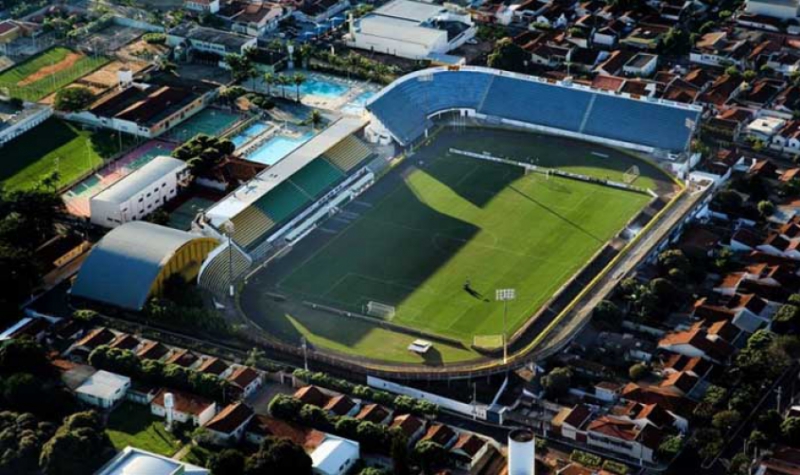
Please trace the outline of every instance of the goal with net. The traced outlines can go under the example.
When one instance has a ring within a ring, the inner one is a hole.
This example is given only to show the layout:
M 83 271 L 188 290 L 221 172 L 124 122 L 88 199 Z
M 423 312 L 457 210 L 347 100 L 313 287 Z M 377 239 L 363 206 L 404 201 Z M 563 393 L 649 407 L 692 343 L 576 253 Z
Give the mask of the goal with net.
M 627 170 L 623 175 L 623 182 L 627 184 L 631 184 L 638 179 L 640 175 L 640 171 L 638 166 L 634 165 Z
M 373 301 L 369 301 L 365 307 L 365 313 L 370 316 L 378 317 L 387 320 L 393 318 L 396 310 L 394 306 L 389 305 L 378 302 Z

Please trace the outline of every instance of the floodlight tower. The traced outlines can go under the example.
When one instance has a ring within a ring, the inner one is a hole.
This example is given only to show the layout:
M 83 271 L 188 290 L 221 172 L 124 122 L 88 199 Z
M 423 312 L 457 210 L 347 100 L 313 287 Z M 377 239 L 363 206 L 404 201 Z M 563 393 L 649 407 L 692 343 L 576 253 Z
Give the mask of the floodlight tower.
M 503 315 L 503 328 L 502 332 L 503 342 L 503 363 L 506 364 L 508 359 L 507 344 L 507 310 L 508 302 L 516 299 L 516 291 L 512 288 L 508 288 L 504 289 L 496 289 L 496 301 L 502 301 L 504 306 Z

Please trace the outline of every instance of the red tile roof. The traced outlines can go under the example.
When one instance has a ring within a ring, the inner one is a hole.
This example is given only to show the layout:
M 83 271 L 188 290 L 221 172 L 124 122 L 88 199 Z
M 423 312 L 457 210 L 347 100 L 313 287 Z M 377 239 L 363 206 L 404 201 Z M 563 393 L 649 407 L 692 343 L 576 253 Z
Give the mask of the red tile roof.
M 193 394 L 162 388 L 156 395 L 151 404 L 164 408 L 164 396 L 168 393 L 172 393 L 174 400 L 174 410 L 181 413 L 197 416 L 206 410 L 215 403 L 207 399 Z
M 213 431 L 225 434 L 230 434 L 250 420 L 254 415 L 253 409 L 243 403 L 239 402 L 234 404 L 229 405 L 217 414 L 212 420 L 207 423 L 206 428 Z

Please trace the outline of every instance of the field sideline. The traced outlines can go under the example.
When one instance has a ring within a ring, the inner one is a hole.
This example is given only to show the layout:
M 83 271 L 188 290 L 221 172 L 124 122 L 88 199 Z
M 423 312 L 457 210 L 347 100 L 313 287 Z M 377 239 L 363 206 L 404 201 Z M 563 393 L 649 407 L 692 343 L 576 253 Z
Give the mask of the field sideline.
M 243 309 L 252 315 L 249 289 L 269 287 L 293 298 L 360 312 L 369 300 L 396 306 L 395 323 L 459 340 L 468 347 L 476 335 L 497 335 L 503 331 L 503 306 L 493 300 L 495 288 L 516 287 L 518 299 L 508 304 L 508 334 L 525 323 L 543 304 L 650 200 L 649 196 L 577 181 L 534 174 L 525 175 L 520 168 L 459 156 L 450 156 L 446 151 L 451 146 L 478 152 L 486 151 L 517 160 L 529 159 L 543 166 L 557 166 L 570 171 L 617 179 L 634 163 L 643 170 L 635 185 L 662 190 L 670 186 L 668 177 L 649 165 L 611 149 L 572 141 L 567 149 L 563 139 L 500 131 L 474 131 L 461 135 L 448 130 L 430 145 L 422 148 L 395 172 L 394 183 L 375 186 L 389 188 L 377 197 L 369 193 L 321 227 L 328 238 L 305 247 L 303 242 L 268 274 L 260 273 L 243 292 Z M 291 326 L 305 334 L 301 326 L 313 327 L 298 314 L 293 314 Z M 336 335 L 313 335 L 336 341 Z M 602 149 L 603 159 L 591 153 Z M 358 344 L 352 334 L 344 339 Z M 367 352 L 359 344 L 355 352 Z M 380 348 L 372 348 L 373 354 L 380 354 Z M 353 330 L 348 323 L 341 331 Z M 282 318 L 272 314 L 266 320 Z

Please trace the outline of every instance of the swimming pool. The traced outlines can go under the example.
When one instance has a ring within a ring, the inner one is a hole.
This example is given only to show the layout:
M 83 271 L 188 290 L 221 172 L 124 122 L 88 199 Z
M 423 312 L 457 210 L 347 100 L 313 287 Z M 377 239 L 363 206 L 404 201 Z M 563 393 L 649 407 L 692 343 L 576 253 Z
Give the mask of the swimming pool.
M 374 91 L 365 91 L 360 94 L 354 98 L 349 102 L 342 107 L 340 111 L 346 114 L 361 115 L 364 111 L 366 102 L 377 93 Z
M 302 95 L 313 95 L 331 99 L 339 98 L 349 91 L 350 87 L 333 82 L 317 78 L 310 78 L 300 86 L 300 91 Z
M 257 136 L 265 131 L 270 128 L 269 124 L 262 122 L 254 122 L 243 130 L 236 134 L 231 140 L 237 148 L 244 144 L 253 138 Z
M 314 136 L 313 132 L 309 132 L 301 136 L 295 137 L 280 135 L 274 136 L 258 147 L 246 157 L 248 160 L 272 166 Z

